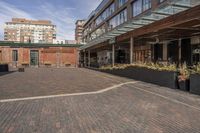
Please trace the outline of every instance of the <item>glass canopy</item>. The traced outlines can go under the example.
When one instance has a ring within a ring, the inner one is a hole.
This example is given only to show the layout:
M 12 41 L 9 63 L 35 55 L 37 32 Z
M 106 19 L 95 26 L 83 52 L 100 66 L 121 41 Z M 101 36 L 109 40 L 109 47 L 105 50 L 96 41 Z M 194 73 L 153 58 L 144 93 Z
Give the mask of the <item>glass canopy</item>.
M 82 47 L 81 48 L 81 49 L 85 49 L 98 44 L 114 38 L 121 35 L 133 30 L 134 32 L 134 30 L 144 26 L 150 24 L 154 22 L 165 18 L 171 15 L 173 15 L 191 8 L 200 4 L 200 0 L 169 0 L 169 2 L 167 2 L 167 4 L 162 5 L 156 9 L 152 11 L 152 10 L 149 11 L 144 14 L 140 15 L 139 16 L 132 19 L 132 20 L 125 23 L 106 33 L 95 39 L 91 41 L 86 45 Z

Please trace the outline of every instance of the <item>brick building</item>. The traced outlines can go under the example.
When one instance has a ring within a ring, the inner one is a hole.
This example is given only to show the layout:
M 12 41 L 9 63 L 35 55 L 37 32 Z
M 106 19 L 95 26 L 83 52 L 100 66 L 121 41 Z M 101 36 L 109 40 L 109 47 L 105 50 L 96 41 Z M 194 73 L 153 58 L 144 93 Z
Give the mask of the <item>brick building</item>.
M 28 67 L 66 67 L 71 66 L 76 67 L 78 64 L 78 49 L 79 45 L 61 45 L 63 46 L 56 44 L 57 45 L 51 44 L 15 44 L 17 43 L 12 44 L 4 43 L 0 43 L 0 63 L 8 63 L 10 67 L 16 68 L 21 66 Z
M 9 41 L 25 43 L 53 43 L 53 39 L 56 39 L 56 26 L 51 23 L 53 22 L 46 20 L 29 20 L 22 18 L 13 18 L 11 22 L 6 22 L 4 32 L 4 39 L 5 41 Z

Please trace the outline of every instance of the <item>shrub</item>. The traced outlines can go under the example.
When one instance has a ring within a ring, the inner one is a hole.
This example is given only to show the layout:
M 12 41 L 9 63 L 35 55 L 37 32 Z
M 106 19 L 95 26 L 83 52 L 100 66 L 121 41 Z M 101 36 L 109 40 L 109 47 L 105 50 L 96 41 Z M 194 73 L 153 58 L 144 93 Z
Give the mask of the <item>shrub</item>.
M 150 62 L 152 63 L 142 63 L 126 64 L 117 64 L 113 67 L 110 65 L 104 66 L 99 69 L 104 70 L 109 70 L 120 69 L 124 69 L 134 67 L 145 68 L 154 70 L 163 71 L 176 71 L 177 69 L 176 70 L 176 65 L 174 64 L 169 64 L 165 65 L 161 63 L 155 63 L 157 64 Z
M 187 67 L 186 63 L 184 63 L 179 69 L 179 77 L 178 75 L 179 81 L 184 81 L 189 79 L 190 77 L 190 71 Z
M 200 74 L 200 63 L 196 65 L 194 67 L 194 73 Z

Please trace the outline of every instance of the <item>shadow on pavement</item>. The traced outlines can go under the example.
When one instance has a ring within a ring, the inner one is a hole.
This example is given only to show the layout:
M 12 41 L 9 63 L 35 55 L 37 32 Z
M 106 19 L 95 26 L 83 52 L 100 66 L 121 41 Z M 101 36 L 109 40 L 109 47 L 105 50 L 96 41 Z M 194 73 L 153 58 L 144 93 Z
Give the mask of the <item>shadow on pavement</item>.
M 9 72 L 0 72 L 0 77 L 6 75 L 11 74 L 17 71 L 11 71 Z

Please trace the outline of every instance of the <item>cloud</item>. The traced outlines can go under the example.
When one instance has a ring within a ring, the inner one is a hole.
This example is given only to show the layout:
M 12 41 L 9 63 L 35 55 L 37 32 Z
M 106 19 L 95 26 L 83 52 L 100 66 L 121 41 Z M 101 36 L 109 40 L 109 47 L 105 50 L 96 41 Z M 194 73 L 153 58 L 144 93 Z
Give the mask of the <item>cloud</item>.
M 2 1 L 0 1 L 0 19 L 1 17 L 0 22 L 0 37 L 1 41 L 3 38 L 4 26 L 5 22 L 7 22 L 11 20 L 11 18 L 16 17 L 21 17 L 30 19 L 34 19 L 31 15 L 22 10 L 19 9 L 14 6 L 9 4 Z
M 5 22 L 10 21 L 11 21 L 11 18 L 15 17 L 20 17 L 24 18 L 37 20 L 40 19 L 45 20 L 43 19 L 51 20 L 53 24 L 57 25 L 57 38 L 61 39 L 65 39 L 74 40 L 75 28 L 75 24 L 76 20 L 81 19 L 86 19 L 92 10 L 94 10 L 98 5 L 101 1 L 102 0 L 82 0 L 78 1 L 70 0 L 66 2 L 65 0 L 58 0 L 58 1 L 59 2 L 63 2 L 63 4 L 60 4 L 56 3 L 57 1 L 45 0 L 34 0 L 39 3 L 35 4 L 30 3 L 30 1 L 22 0 L 16 0 L 15 2 L 11 2 L 10 4 L 6 2 L 1 0 L 0 3 L 0 39 L 3 39 L 3 26 Z M 19 1 L 23 3 L 25 4 L 16 4 L 16 2 L 20 2 Z M 27 5 L 31 5 L 32 6 L 27 6 Z
M 45 19 L 51 20 L 57 27 L 57 35 L 59 39 L 67 39 L 65 38 L 72 40 L 74 39 L 75 20 L 76 19 L 73 15 L 68 12 L 70 12 L 74 10 L 74 8 L 69 8 L 61 7 L 60 6 L 59 11 L 57 7 L 52 5 L 52 4 L 47 3 L 43 3 L 40 7 L 39 11 L 44 13 L 45 15 Z M 39 15 L 39 16 L 36 17 L 44 17 Z

